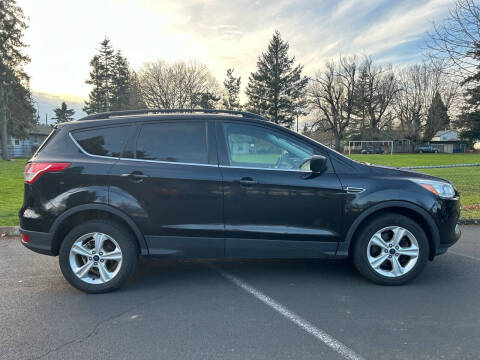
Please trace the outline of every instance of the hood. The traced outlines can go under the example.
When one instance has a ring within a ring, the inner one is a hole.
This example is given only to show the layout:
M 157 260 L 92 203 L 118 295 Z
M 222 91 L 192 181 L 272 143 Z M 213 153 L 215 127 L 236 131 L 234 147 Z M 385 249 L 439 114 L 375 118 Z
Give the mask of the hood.
M 442 181 L 450 183 L 448 180 L 411 170 L 388 166 L 384 166 L 376 165 L 364 164 L 369 170 L 372 174 L 379 176 L 391 176 L 407 178 L 427 179 L 432 180 Z

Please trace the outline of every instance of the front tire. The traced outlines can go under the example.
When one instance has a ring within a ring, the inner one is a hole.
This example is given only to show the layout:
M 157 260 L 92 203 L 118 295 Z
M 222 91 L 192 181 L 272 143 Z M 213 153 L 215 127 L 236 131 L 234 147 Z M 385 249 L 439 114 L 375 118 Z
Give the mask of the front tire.
M 378 284 L 385 285 L 401 285 L 411 280 L 420 274 L 426 265 L 429 253 L 429 245 L 427 237 L 421 227 L 410 218 L 397 214 L 385 214 L 374 218 L 362 227 L 353 245 L 353 262 L 358 271 L 366 278 Z
M 104 293 L 118 289 L 134 271 L 138 260 L 138 252 L 132 234 L 123 226 L 115 222 L 103 220 L 91 220 L 77 226 L 68 233 L 61 245 L 59 253 L 59 262 L 62 273 L 68 282 L 78 289 L 88 293 Z

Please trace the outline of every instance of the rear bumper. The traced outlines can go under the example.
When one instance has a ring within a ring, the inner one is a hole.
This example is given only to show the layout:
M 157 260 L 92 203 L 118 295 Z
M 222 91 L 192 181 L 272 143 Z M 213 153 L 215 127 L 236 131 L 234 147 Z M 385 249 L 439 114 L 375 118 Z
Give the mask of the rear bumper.
M 54 256 L 56 255 L 53 250 L 53 238 L 52 234 L 43 232 L 29 231 L 20 229 L 20 233 L 24 234 L 29 236 L 29 241 L 27 242 L 22 239 L 21 241 L 24 246 L 33 251 L 39 253 L 46 255 Z

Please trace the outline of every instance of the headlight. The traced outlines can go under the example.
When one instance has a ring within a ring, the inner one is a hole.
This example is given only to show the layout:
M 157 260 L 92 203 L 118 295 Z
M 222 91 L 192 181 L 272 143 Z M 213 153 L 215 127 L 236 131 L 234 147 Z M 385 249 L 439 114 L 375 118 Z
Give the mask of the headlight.
M 418 184 L 427 190 L 443 198 L 453 198 L 455 195 L 455 191 L 454 187 L 450 184 L 445 182 L 439 181 L 430 180 L 422 179 L 409 179 Z

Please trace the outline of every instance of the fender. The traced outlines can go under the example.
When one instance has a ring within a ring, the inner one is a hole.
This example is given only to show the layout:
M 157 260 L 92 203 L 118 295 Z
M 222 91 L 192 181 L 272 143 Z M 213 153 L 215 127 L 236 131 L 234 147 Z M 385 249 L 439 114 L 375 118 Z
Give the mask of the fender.
M 55 234 L 55 233 L 62 222 L 70 216 L 83 211 L 90 210 L 97 210 L 107 212 L 113 215 L 117 216 L 126 222 L 131 229 L 135 235 L 138 241 L 142 255 L 148 255 L 148 248 L 145 239 L 143 235 L 136 224 L 128 215 L 121 211 L 109 205 L 103 204 L 93 203 L 95 204 L 85 204 L 76 206 L 64 212 L 59 216 L 56 219 L 53 223 L 50 229 L 50 234 Z
M 350 244 L 354 234 L 362 222 L 370 215 L 382 209 L 393 208 L 403 208 L 411 210 L 419 214 L 426 223 L 432 235 L 432 240 L 434 245 L 434 249 L 431 249 L 431 254 L 435 254 L 435 250 L 439 247 L 440 241 L 440 236 L 438 228 L 432 216 L 423 208 L 415 204 L 405 201 L 396 201 L 387 201 L 370 207 L 361 213 L 355 220 L 350 227 L 345 237 L 345 240 L 338 245 L 336 255 L 341 256 L 347 256 Z

